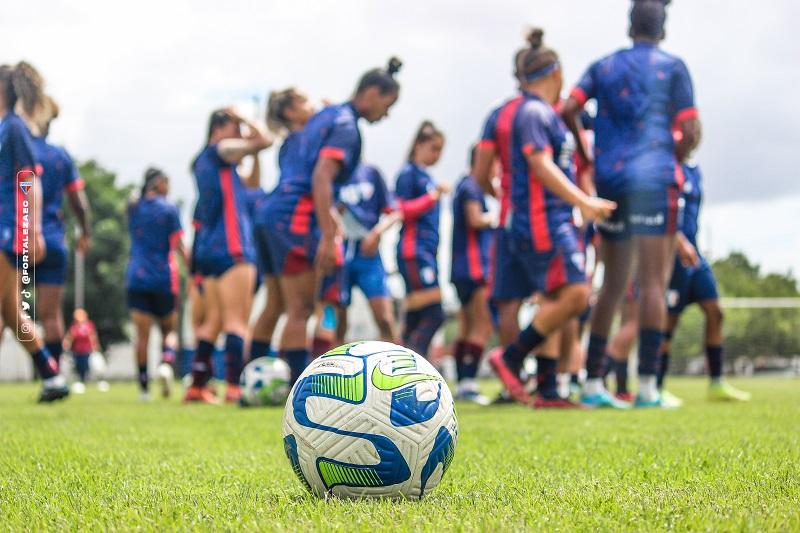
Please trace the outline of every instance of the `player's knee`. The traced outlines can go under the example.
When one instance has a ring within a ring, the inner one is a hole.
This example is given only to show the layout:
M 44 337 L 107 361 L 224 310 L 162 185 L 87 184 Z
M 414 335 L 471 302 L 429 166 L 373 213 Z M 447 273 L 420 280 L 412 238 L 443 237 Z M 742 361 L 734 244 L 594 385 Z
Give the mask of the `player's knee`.
M 718 302 L 714 302 L 714 303 L 705 307 L 705 313 L 708 320 L 714 323 L 722 324 L 724 317 L 724 313 L 721 307 Z
M 574 284 L 567 287 L 565 297 L 565 304 L 569 307 L 571 314 L 576 316 L 581 314 L 585 310 L 589 303 L 589 299 L 591 294 L 591 289 L 589 285 L 584 283 L 579 284 Z

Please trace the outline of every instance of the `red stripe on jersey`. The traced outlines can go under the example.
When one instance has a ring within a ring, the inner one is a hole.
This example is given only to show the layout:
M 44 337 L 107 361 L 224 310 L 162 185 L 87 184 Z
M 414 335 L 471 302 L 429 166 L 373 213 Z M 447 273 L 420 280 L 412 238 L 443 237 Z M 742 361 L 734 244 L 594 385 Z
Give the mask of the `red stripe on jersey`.
M 405 260 L 406 269 L 409 279 L 411 286 L 412 291 L 420 290 L 424 288 L 420 278 L 420 273 L 418 268 L 416 259 L 412 257 L 412 258 Z
M 292 214 L 289 230 L 293 233 L 303 235 L 309 233 L 311 226 L 311 214 L 314 209 L 313 198 L 309 195 L 305 195 L 300 197 Z
M 345 158 L 345 153 L 343 149 L 335 147 L 326 146 L 321 148 L 319 152 L 319 157 L 324 158 L 334 159 L 342 162 Z
M 169 243 L 170 249 L 176 248 L 180 240 L 183 236 L 183 232 L 181 229 L 177 229 L 170 234 L 169 239 Z
M 467 231 L 467 250 L 468 267 L 470 278 L 475 281 L 480 281 L 484 280 L 484 276 L 482 264 L 481 265 L 480 250 L 477 238 L 477 233 L 475 229 L 469 228 Z
M 64 189 L 68 192 L 72 192 L 84 189 L 85 183 L 82 178 L 78 178 L 78 179 L 68 184 Z
M 498 115 L 497 123 L 495 129 L 495 135 L 498 148 L 498 154 L 500 158 L 502 171 L 501 182 L 501 188 L 502 192 L 499 222 L 501 226 L 505 225 L 510 205 L 511 176 L 513 171 L 512 164 L 512 146 L 513 124 L 518 108 L 524 101 L 524 96 L 518 96 L 507 103 L 501 109 Z
M 567 278 L 563 254 L 559 252 L 555 256 L 551 261 L 547 271 L 545 285 L 545 290 L 547 293 L 551 293 L 557 290 L 567 283 Z
M 174 251 L 171 250 L 168 255 L 168 262 L 170 273 L 170 282 L 171 290 L 172 294 L 176 295 L 180 293 L 179 270 L 178 266 Z
M 230 167 L 220 169 L 220 178 L 222 197 L 223 219 L 228 251 L 234 257 L 241 257 L 243 252 L 242 247 L 242 243 L 234 195 L 233 178 L 232 172 Z
M 404 224 L 404 229 L 401 246 L 401 254 L 404 259 L 414 258 L 416 254 L 417 229 L 415 220 L 407 220 Z
M 570 96 L 579 102 L 581 106 L 585 105 L 588 99 L 588 98 L 584 90 L 581 87 L 575 86 L 570 93 Z
M 673 125 L 677 125 L 687 120 L 694 119 L 699 117 L 699 113 L 698 109 L 694 107 L 690 107 L 682 110 L 677 113 L 673 121 Z
M 480 148 L 493 149 L 497 146 L 496 145 L 495 141 L 490 139 L 481 139 L 478 143 L 477 147 Z

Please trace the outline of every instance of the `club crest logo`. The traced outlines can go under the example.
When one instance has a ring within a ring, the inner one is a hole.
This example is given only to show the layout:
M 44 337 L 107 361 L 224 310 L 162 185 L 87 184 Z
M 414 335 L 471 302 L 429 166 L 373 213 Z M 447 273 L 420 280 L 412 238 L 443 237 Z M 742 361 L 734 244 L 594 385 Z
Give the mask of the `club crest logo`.
M 30 190 L 33 186 L 33 182 L 29 181 L 23 181 L 19 183 L 20 188 L 25 195 L 27 195 Z

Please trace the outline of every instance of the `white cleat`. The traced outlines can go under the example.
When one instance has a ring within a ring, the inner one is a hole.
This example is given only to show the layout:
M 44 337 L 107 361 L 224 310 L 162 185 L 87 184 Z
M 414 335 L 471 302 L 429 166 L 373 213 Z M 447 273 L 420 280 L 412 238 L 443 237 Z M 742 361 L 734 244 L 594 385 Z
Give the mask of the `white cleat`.
M 171 394 L 174 383 L 174 372 L 172 366 L 167 363 L 162 362 L 157 369 L 157 376 L 159 384 L 161 388 L 161 393 L 163 398 L 168 398 Z
M 71 389 L 71 393 L 73 394 L 80 395 L 85 394 L 86 390 L 86 387 L 84 383 L 80 382 L 76 382 L 72 384 Z

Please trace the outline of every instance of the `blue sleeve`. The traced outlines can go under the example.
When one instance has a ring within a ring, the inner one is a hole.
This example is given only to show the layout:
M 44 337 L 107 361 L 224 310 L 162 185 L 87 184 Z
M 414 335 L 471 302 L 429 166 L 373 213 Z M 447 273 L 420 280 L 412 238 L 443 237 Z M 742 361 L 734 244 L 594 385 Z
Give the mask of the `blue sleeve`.
M 388 188 L 381 174 L 376 169 L 375 174 L 375 188 L 377 196 L 377 201 L 379 212 L 395 211 L 398 207 L 394 196 Z
M 570 93 L 570 96 L 574 98 L 583 105 L 590 99 L 594 98 L 596 89 L 595 72 L 596 71 L 595 64 L 590 66 Z
M 519 129 L 518 133 L 520 142 L 524 153 L 528 154 L 536 152 L 552 150 L 550 139 L 548 132 L 548 119 L 545 108 L 536 102 L 529 101 L 521 107 L 519 111 L 520 115 L 517 120 Z
M 673 72 L 670 93 L 671 103 L 674 115 L 679 115 L 689 110 L 695 110 L 694 94 L 692 81 L 688 69 L 683 61 L 678 60 L 675 68 Z
M 323 140 L 319 153 L 319 157 L 324 157 L 340 161 L 346 167 L 351 168 L 356 164 L 360 154 L 358 154 L 358 142 L 359 136 L 357 128 L 355 124 L 350 122 L 336 121 L 332 126 Z
M 414 198 L 419 197 L 435 189 L 435 186 L 431 177 L 425 173 L 416 171 L 415 174 L 415 193 Z
M 468 179 L 466 185 L 467 185 L 464 189 L 464 202 L 470 201 L 474 201 L 481 202 L 483 199 L 483 193 L 478 186 L 474 179 Z
M 413 177 L 410 170 L 405 169 L 398 175 L 395 186 L 395 194 L 399 199 L 408 200 L 415 198 Z
M 480 139 L 479 146 L 494 147 L 497 141 L 496 138 L 496 129 L 500 108 L 498 108 L 492 112 L 485 122 Z
M 61 153 L 65 164 L 65 169 L 63 177 L 64 180 L 63 185 L 64 189 L 68 191 L 77 190 L 83 188 L 83 182 L 80 176 L 78 169 L 69 153 L 65 149 L 61 149 Z
M 13 155 L 16 167 L 15 172 L 22 170 L 29 170 L 37 172 L 36 168 L 38 164 L 34 151 L 32 140 L 29 132 L 20 119 L 11 123 L 10 134 L 10 141 L 12 144 Z

